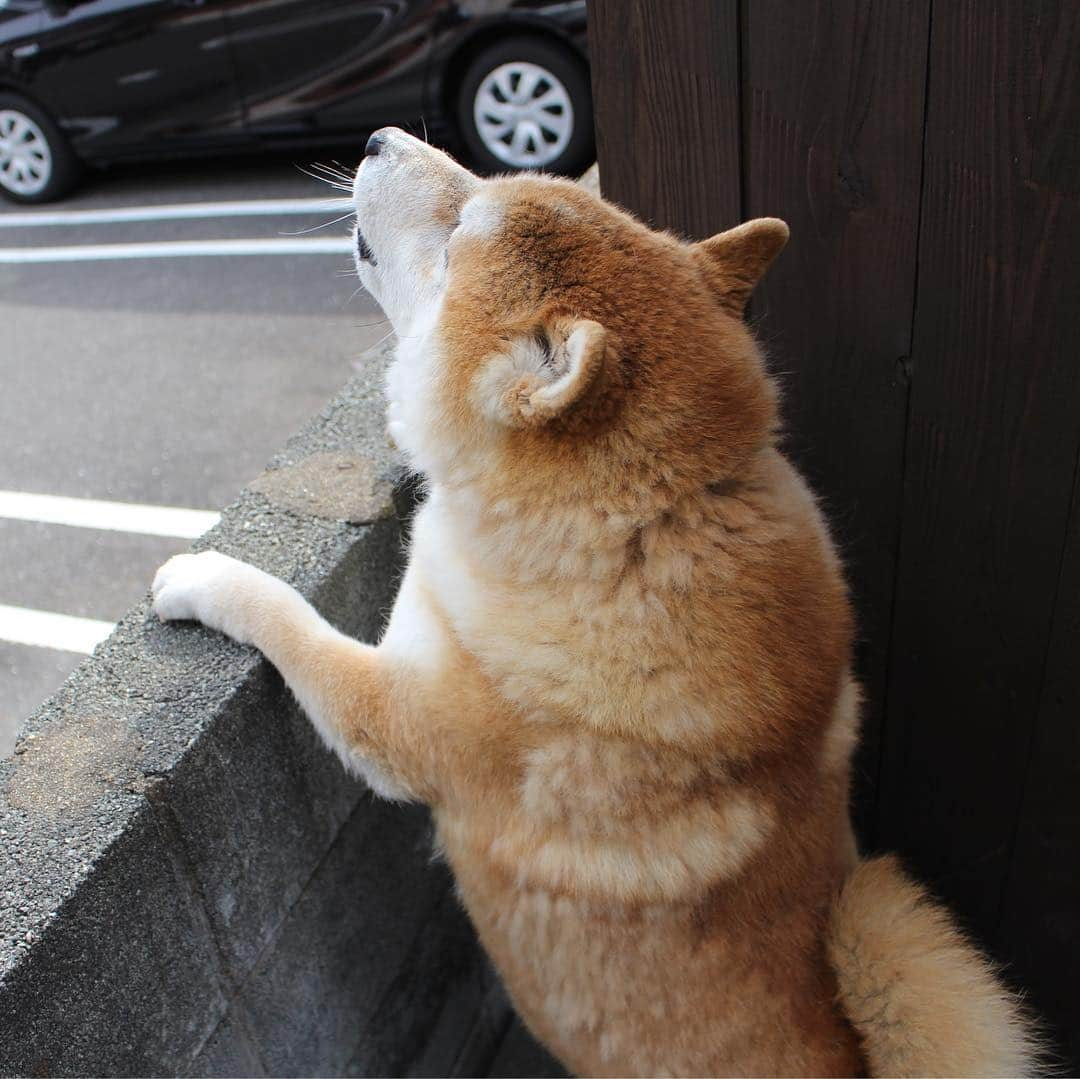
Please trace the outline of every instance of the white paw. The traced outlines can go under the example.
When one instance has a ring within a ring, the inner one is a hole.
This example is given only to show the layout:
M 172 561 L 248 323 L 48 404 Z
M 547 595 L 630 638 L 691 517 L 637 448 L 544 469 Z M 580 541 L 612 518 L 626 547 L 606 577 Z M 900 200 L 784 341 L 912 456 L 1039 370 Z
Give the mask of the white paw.
M 250 632 L 245 614 L 249 593 L 258 587 L 263 572 L 242 562 L 217 552 L 210 551 L 197 554 L 182 554 L 173 557 L 158 570 L 152 586 L 154 610 L 162 621 L 181 620 L 195 620 L 245 643 L 250 643 Z

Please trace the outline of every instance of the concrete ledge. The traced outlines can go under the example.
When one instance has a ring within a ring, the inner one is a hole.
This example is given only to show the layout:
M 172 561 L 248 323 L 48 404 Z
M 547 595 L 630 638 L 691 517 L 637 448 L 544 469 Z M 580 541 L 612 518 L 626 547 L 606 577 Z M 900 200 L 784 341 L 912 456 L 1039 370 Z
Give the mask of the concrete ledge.
M 424 811 L 376 802 L 321 746 L 273 669 L 255 653 L 196 626 L 162 627 L 143 602 L 29 721 L 13 757 L 0 763 L 0 1074 L 484 1074 L 504 1036 L 511 1014 L 457 904 L 446 869 L 431 865 L 430 824 Z M 382 355 L 280 454 L 195 548 L 211 547 L 242 558 L 291 582 L 341 630 L 374 640 L 391 605 L 402 563 L 405 489 L 385 443 L 380 388 Z

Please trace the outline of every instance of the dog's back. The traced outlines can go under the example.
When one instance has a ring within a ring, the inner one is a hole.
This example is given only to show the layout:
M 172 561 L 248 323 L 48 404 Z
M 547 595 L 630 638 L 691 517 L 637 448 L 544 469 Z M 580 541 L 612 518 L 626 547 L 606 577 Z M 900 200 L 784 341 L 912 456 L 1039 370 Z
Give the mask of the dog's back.
M 445 690 L 486 734 L 490 750 L 454 767 L 455 796 L 436 808 L 439 831 L 469 911 L 529 1025 L 580 1074 L 855 1074 L 863 1068 L 856 1035 L 835 1004 L 838 989 L 823 944 L 830 905 L 852 863 L 847 807 L 848 758 L 855 734 L 857 698 L 846 669 L 850 631 L 843 585 L 812 499 L 776 451 L 765 449 L 739 479 L 688 495 L 635 538 L 604 536 L 611 523 L 571 507 L 525 497 L 493 518 L 478 506 L 460 507 L 437 492 L 417 518 L 410 570 L 462 651 L 455 685 Z M 762 634 L 774 643 L 766 662 L 756 659 Z

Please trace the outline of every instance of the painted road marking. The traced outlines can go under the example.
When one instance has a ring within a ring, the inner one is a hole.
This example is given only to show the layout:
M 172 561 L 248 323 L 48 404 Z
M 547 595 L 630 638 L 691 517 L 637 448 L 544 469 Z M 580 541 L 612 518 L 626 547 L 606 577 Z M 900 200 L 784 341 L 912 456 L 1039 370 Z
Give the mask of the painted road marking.
M 189 539 L 197 538 L 218 523 L 220 515 L 215 512 L 57 496 L 0 490 L 0 518 L 12 519 L 112 531 Z
M 114 630 L 114 624 L 107 622 L 32 609 L 0 605 L 0 639 L 7 642 L 46 648 L 73 653 L 88 654 Z
M 178 241 L 116 244 L 90 244 L 73 246 L 25 248 L 0 248 L 0 264 L 45 264 L 111 260 L 174 258 L 180 257 L 351 254 L 355 248 L 352 238 L 282 239 L 266 238 L 199 241 Z
M 0 228 L 41 227 L 86 224 L 97 224 L 266 215 L 303 215 L 321 213 L 339 213 L 352 207 L 351 200 L 347 198 L 309 199 L 274 199 L 173 204 L 81 210 L 34 212 L 17 212 L 0 214 Z

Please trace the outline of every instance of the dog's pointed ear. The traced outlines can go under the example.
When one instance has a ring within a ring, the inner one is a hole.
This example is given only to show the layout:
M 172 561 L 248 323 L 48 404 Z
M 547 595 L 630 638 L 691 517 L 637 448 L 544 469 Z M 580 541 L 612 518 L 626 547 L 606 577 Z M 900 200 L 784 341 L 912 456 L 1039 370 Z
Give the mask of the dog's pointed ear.
M 709 282 L 721 304 L 737 317 L 741 317 L 752 292 L 772 262 L 784 247 L 789 237 L 789 229 L 784 221 L 774 218 L 757 218 L 693 245 L 693 250 Z
M 544 323 L 533 332 L 512 342 L 508 352 L 490 360 L 478 386 L 486 411 L 501 422 L 514 427 L 540 426 L 568 412 L 587 397 L 598 379 L 604 366 L 608 347 L 608 334 L 599 323 L 585 319 L 558 318 Z

